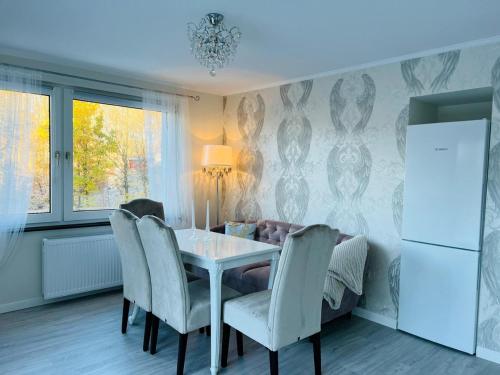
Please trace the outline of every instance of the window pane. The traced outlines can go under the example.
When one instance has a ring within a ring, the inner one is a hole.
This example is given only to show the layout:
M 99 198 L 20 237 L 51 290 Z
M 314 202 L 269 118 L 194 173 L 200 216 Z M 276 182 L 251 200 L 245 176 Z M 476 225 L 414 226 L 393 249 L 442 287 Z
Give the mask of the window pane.
M 2 112 L 0 119 L 12 119 L 13 116 L 6 115 L 13 107 L 17 107 L 17 110 L 27 112 L 18 114 L 18 116 L 32 116 L 33 123 L 33 127 L 29 135 L 31 143 L 29 157 L 29 168 L 31 173 L 33 173 L 32 192 L 29 208 L 29 213 L 47 213 L 51 211 L 50 200 L 50 100 L 50 96 L 16 92 L 17 91 L 0 90 L 0 112 Z M 18 107 L 19 103 L 29 103 L 33 103 L 33 108 L 28 108 Z M 19 96 L 31 96 L 30 100 L 19 100 Z M 5 139 L 0 139 L 0 150 L 2 150 Z M 3 171 L 0 170 L 0 182 L 1 180 Z M 0 127 L 5 124 L 0 123 Z
M 130 200 L 148 195 L 148 184 L 145 152 L 144 111 L 140 109 L 78 100 L 73 100 L 73 211 L 117 208 L 119 204 Z
M 33 113 L 34 119 L 34 127 L 31 140 L 31 145 L 33 152 L 31 158 L 31 164 L 34 171 L 34 176 L 30 209 L 30 213 L 47 213 L 51 211 L 50 200 L 51 191 L 50 174 L 50 100 L 49 96 L 41 95 L 36 95 L 37 99 L 35 102 L 35 109 Z

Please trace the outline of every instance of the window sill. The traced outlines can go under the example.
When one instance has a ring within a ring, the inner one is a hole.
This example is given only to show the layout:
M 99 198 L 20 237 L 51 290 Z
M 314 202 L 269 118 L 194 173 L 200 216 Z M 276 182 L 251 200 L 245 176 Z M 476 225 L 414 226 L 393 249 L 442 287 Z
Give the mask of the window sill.
M 24 232 L 48 231 L 51 230 L 71 229 L 80 228 L 97 227 L 106 226 L 110 226 L 109 219 L 104 221 L 93 222 L 77 223 L 68 223 L 46 224 L 33 224 L 25 227 Z

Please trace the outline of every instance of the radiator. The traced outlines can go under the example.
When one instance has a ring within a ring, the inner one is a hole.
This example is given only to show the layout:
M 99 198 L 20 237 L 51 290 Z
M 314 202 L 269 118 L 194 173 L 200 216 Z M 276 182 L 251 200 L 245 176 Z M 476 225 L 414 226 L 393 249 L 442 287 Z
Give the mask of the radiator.
M 42 246 L 42 263 L 43 295 L 44 299 L 60 297 L 118 286 L 122 284 L 122 276 L 121 265 L 118 250 L 112 233 L 105 235 L 101 235 L 47 239 L 43 239 Z

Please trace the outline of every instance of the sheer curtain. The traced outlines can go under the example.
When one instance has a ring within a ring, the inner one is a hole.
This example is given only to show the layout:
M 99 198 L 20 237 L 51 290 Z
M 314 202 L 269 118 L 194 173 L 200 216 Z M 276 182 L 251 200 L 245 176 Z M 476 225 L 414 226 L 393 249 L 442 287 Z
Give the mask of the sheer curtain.
M 191 146 L 191 138 L 189 130 L 188 105 L 187 98 L 178 96 L 149 91 L 144 91 L 143 96 L 143 107 L 145 112 L 146 159 L 148 172 L 149 190 L 149 198 L 163 202 L 165 212 L 166 222 L 174 228 L 188 228 L 191 224 L 190 212 L 193 188 L 192 183 Z
M 30 163 L 31 154 L 30 149 L 31 133 L 35 119 L 33 115 L 38 97 L 27 93 L 41 94 L 41 81 L 38 73 L 16 68 L 0 65 L 0 268 L 8 261 L 15 247 L 17 241 L 25 226 L 31 197 L 31 190 L 33 175 L 33 169 Z

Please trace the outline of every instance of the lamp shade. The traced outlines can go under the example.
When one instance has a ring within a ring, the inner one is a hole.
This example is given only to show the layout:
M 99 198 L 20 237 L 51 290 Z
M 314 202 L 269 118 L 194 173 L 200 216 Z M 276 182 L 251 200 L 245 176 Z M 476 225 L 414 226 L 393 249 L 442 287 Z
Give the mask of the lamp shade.
M 232 166 L 232 147 L 224 145 L 203 145 L 201 165 L 204 167 L 228 167 Z

